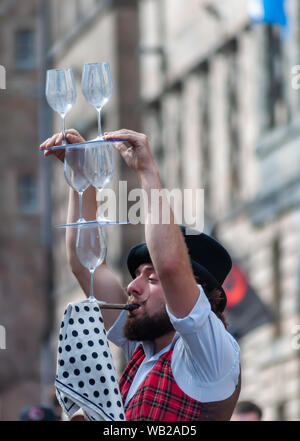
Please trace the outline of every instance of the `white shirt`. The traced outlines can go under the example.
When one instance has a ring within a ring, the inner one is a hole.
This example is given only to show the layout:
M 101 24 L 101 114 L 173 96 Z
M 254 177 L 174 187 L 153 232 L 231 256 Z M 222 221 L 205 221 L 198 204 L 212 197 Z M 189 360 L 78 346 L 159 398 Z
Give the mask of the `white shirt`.
M 165 307 L 176 332 L 170 345 L 164 348 L 159 353 L 153 354 L 153 345 L 151 341 L 140 342 L 127 340 L 123 333 L 123 324 L 126 318 L 127 312 L 123 311 L 108 332 L 108 339 L 118 346 L 122 348 L 128 362 L 136 348 L 142 343 L 145 354 L 145 357 L 136 374 L 127 395 L 126 404 L 132 397 L 147 374 L 154 366 L 161 355 L 172 347 L 174 347 L 171 360 L 171 369 L 176 382 L 182 391 L 194 399 L 203 402 L 221 401 L 232 395 L 238 382 L 240 357 L 240 350 L 236 341 L 226 329 L 220 319 L 212 312 L 210 304 L 201 286 L 199 284 L 199 298 L 189 315 L 183 318 L 177 318 Z

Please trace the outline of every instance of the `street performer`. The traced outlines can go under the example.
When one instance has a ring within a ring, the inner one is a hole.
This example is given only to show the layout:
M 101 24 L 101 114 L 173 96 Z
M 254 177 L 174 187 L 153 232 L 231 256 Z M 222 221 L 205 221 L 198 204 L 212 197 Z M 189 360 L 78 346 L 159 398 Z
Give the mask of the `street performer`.
M 95 296 L 101 301 L 135 304 L 137 309 L 130 311 L 103 310 L 103 316 L 110 340 L 123 349 L 128 362 L 119 383 L 127 420 L 168 421 L 229 421 L 239 396 L 240 388 L 240 351 L 237 343 L 227 330 L 223 312 L 226 305 L 226 296 L 222 285 L 231 267 L 231 257 L 222 245 L 204 233 L 189 235 L 186 229 L 177 225 L 167 199 L 161 198 L 159 208 L 160 222 L 151 224 L 153 206 L 149 204 L 145 212 L 145 243 L 135 245 L 130 251 L 126 261 L 132 280 L 125 293 L 116 277 L 104 262 L 95 272 Z M 151 153 L 147 137 L 143 134 L 124 129 L 104 134 L 104 139 L 125 141 L 115 143 L 115 147 L 126 163 L 137 175 L 141 187 L 150 201 L 152 189 L 162 190 L 160 178 Z M 84 292 L 88 295 L 90 279 L 88 270 L 81 265 L 75 254 L 76 230 L 69 227 L 66 234 L 67 253 L 70 266 Z M 88 220 L 95 219 L 97 207 L 95 190 L 90 186 L 84 193 L 84 217 Z M 51 152 L 50 148 L 61 144 L 62 134 L 55 134 L 41 145 L 46 157 L 54 152 L 63 161 L 63 149 Z M 68 222 L 75 222 L 78 217 L 78 194 L 70 188 Z M 71 129 L 66 132 L 67 143 L 76 143 L 85 141 L 77 131 Z M 168 208 L 170 216 L 170 224 L 162 223 L 161 213 Z

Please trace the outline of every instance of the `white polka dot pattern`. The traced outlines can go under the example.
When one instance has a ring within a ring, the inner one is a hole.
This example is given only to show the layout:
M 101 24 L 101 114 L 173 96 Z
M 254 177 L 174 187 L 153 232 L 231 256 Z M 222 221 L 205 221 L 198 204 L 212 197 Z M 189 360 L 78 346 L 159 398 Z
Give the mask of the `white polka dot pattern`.
M 62 321 L 59 335 L 57 361 L 57 368 L 55 384 L 57 397 L 64 411 L 69 418 L 81 407 L 87 419 L 97 421 L 125 421 L 124 411 L 114 366 L 112 360 L 100 309 L 96 302 L 83 301 L 79 303 L 70 303 L 67 307 Z

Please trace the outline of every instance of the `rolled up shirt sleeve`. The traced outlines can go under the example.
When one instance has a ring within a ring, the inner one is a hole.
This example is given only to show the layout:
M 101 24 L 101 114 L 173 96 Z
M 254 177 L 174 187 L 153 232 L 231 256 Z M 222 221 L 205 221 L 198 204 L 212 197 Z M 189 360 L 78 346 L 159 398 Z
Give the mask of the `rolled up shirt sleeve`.
M 204 401 L 214 401 L 226 399 L 232 394 L 238 381 L 240 353 L 238 344 L 226 329 L 221 321 L 212 310 L 209 302 L 201 286 L 199 285 L 199 296 L 197 301 L 189 315 L 183 318 L 178 318 L 171 314 L 167 306 L 166 308 L 171 321 L 175 329 L 181 338 L 176 341 L 173 352 L 171 365 L 174 377 L 181 388 L 188 394 L 196 399 Z M 183 375 L 182 366 L 185 366 Z

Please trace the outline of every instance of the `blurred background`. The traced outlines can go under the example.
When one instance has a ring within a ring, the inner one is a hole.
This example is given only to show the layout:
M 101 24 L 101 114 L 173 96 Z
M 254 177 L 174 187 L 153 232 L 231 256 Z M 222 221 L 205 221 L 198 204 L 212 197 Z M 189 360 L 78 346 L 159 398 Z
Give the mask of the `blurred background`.
M 241 399 L 253 401 L 262 408 L 264 420 L 300 420 L 300 148 L 300 92 L 292 84 L 292 68 L 300 63 L 300 2 L 296 0 L 266 2 L 242 0 L 45 0 L 0 0 L 0 63 L 6 68 L 6 89 L 0 91 L 0 138 L 2 153 L 0 161 L 1 202 L 0 245 L 0 325 L 5 334 L 0 351 L 0 420 L 18 420 L 23 407 L 39 403 L 53 407 L 58 329 L 67 303 L 85 298 L 67 265 L 64 231 L 55 229 L 55 225 L 66 221 L 68 189 L 63 173 L 63 165 L 53 157 L 43 158 L 39 151 L 39 144 L 53 133 L 61 130 L 61 122 L 45 101 L 46 70 L 50 68 L 73 68 L 77 84 L 77 102 L 66 118 L 66 126 L 77 128 L 86 139 L 95 138 L 97 129 L 96 110 L 84 100 L 80 87 L 82 65 L 89 62 L 106 61 L 110 63 L 113 79 L 113 96 L 102 112 L 103 130 L 113 130 L 125 127 L 148 134 L 164 188 L 205 188 L 205 231 L 221 240 L 232 254 L 235 264 L 225 286 L 228 293 L 227 313 L 231 331 L 241 346 L 242 384 Z M 129 280 L 125 262 L 129 248 L 144 237 L 141 225 L 110 227 L 108 260 L 125 286 Z M 117 164 L 112 186 L 118 193 L 118 181 L 127 181 L 128 192 L 139 185 L 116 155 Z M 112 346 L 118 374 L 123 366 L 122 355 Z M 262 11 L 262 4 L 272 9 Z

